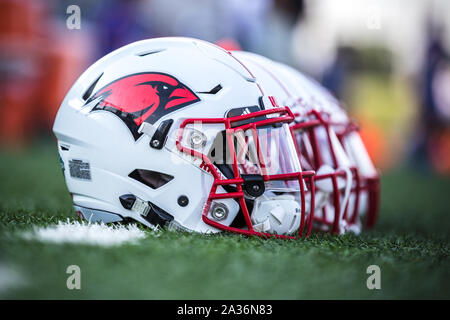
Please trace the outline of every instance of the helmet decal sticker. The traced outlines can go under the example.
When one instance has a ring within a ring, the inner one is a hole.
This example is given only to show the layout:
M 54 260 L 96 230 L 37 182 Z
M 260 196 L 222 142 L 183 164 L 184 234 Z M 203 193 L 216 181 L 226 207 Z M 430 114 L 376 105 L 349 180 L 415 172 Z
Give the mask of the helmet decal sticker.
M 102 110 L 110 111 L 120 117 L 128 127 L 136 140 L 142 135 L 138 131 L 139 126 L 144 122 L 153 124 L 162 117 L 172 112 L 194 103 L 200 101 L 199 97 L 190 89 L 173 77 L 167 74 L 154 72 L 132 74 L 115 80 L 96 92 L 93 96 L 86 101 L 86 105 L 97 98 L 98 102 L 91 111 Z
M 84 160 L 80 159 L 69 159 L 69 172 L 71 177 L 74 178 L 82 180 L 91 180 L 91 172 L 90 165 L 89 161 Z

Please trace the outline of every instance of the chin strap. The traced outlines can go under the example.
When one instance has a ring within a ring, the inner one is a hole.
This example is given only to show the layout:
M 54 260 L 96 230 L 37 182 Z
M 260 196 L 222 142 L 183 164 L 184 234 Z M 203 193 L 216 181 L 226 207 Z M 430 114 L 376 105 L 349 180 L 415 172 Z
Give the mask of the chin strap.
M 145 217 L 147 217 L 148 213 L 150 212 L 150 208 L 151 208 L 147 201 L 145 201 L 137 197 L 136 197 L 134 202 L 130 210 L 134 211 Z
M 137 213 L 146 220 L 153 226 L 163 228 L 168 226 L 174 219 L 174 217 L 153 203 L 143 200 L 136 196 L 131 194 L 127 194 L 119 197 L 120 202 L 124 208 L 133 211 Z

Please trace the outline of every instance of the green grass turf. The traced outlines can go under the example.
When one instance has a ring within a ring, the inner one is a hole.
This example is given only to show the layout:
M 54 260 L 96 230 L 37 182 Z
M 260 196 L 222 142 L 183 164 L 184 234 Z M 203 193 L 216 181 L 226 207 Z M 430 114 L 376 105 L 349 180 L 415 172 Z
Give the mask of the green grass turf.
M 136 245 L 127 244 L 119 247 L 106 248 L 84 245 L 50 244 L 20 239 L 17 234 L 36 225 L 54 224 L 59 220 L 76 219 L 60 170 L 55 145 L 41 142 L 26 152 L 12 154 L 0 150 L 0 265 L 14 269 L 24 277 L 25 286 L 0 292 L 0 298 L 71 298 L 180 299 L 276 299 L 333 298 L 337 299 L 418 298 L 450 298 L 449 217 L 450 180 L 406 169 L 396 170 L 384 175 L 382 181 L 382 203 L 380 219 L 376 229 L 358 236 L 348 235 L 340 237 L 313 235 L 309 239 L 296 241 L 270 240 L 225 235 L 213 236 L 167 232 L 155 234 L 149 231 L 147 237 Z M 373 263 L 381 267 L 381 290 L 368 290 L 366 286 L 366 268 Z M 66 267 L 73 264 L 81 267 L 81 290 L 67 290 L 66 285 Z

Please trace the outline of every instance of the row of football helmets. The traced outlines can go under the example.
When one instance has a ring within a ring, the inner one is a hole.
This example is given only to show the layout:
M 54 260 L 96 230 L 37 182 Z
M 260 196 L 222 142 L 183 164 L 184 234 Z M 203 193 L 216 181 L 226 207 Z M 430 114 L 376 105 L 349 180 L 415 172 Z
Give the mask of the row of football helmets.
M 341 234 L 349 232 L 359 233 L 364 226 L 372 227 L 376 221 L 379 201 L 379 178 L 358 133 L 357 127 L 334 97 L 317 83 L 294 69 L 255 54 L 235 51 L 230 52 L 204 41 L 188 38 L 160 38 L 136 42 L 116 50 L 97 61 L 82 74 L 69 91 L 59 109 L 53 129 L 58 141 L 58 149 L 65 179 L 77 214 L 88 221 L 117 222 L 139 222 L 151 228 L 170 228 L 206 233 L 227 231 L 249 235 L 295 238 L 307 236 L 314 230 Z

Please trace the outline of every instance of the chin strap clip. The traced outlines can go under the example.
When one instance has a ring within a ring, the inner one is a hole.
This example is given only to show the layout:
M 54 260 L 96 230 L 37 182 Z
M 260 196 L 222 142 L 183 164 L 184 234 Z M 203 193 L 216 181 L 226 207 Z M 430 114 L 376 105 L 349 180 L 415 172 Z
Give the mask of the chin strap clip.
M 147 217 L 148 213 L 150 212 L 150 208 L 151 208 L 148 202 L 141 200 L 143 199 L 136 198 L 132 207 L 130 209 L 136 212 L 145 217 Z
M 154 226 L 163 228 L 169 225 L 174 219 L 174 217 L 165 211 L 149 201 L 145 201 L 131 194 L 127 194 L 119 197 L 120 202 L 125 209 L 131 210 L 139 214 L 147 220 L 150 224 Z

